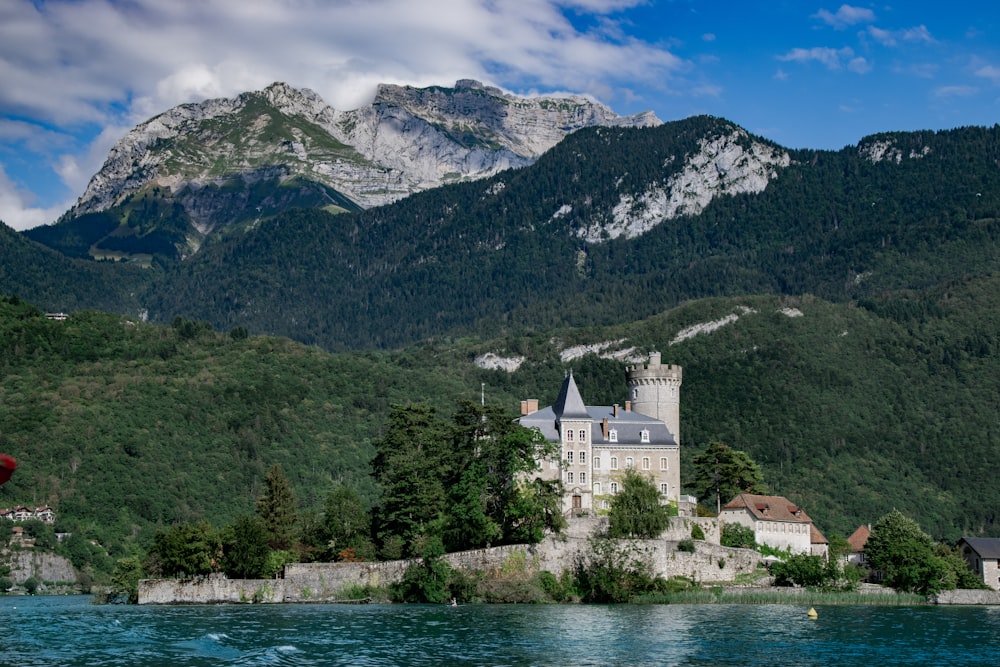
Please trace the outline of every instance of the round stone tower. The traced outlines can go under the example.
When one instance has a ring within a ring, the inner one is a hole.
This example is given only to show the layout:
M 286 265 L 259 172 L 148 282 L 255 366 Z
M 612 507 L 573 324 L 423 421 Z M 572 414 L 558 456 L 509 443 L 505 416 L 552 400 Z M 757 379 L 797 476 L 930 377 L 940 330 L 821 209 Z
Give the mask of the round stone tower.
M 648 363 L 626 366 L 626 380 L 632 410 L 664 422 L 677 441 L 680 445 L 679 422 L 680 388 L 682 381 L 682 367 L 675 365 L 662 365 L 660 352 L 651 352 Z

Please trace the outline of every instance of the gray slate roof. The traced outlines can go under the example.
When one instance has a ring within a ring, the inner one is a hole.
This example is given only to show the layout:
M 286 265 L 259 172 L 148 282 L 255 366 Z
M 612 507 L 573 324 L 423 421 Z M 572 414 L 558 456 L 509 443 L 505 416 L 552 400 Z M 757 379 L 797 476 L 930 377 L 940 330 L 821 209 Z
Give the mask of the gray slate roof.
M 1000 538 L 963 537 L 960 542 L 964 542 L 978 554 L 980 558 L 989 559 L 1000 559 Z
M 617 407 L 618 416 L 614 415 L 617 406 L 585 406 L 571 373 L 565 379 L 555 404 L 521 417 L 517 420 L 522 426 L 539 429 L 547 440 L 556 441 L 560 439 L 559 422 L 566 419 L 592 419 L 590 442 L 593 446 L 606 445 L 610 446 L 623 445 L 632 445 L 640 443 L 642 430 L 649 430 L 649 443 L 642 443 L 642 447 L 654 447 L 677 446 L 676 439 L 663 422 L 649 416 Z M 608 427 L 617 431 L 618 439 L 615 443 L 604 437 L 602 426 L 604 418 L 608 420 Z

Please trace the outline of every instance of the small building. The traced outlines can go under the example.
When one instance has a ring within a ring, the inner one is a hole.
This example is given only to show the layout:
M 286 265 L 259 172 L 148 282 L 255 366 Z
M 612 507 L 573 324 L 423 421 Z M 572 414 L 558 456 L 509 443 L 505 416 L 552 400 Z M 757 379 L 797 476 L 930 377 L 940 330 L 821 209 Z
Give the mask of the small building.
M 866 525 L 860 525 L 847 539 L 849 547 L 849 551 L 845 556 L 846 563 L 850 564 L 867 567 L 868 564 L 865 552 L 865 546 L 870 534 L 870 527 Z
M 814 524 L 810 524 L 810 533 L 811 551 L 812 555 L 819 556 L 825 560 L 829 559 L 829 541 Z
M 813 554 L 813 521 L 803 509 L 782 496 L 768 496 L 743 493 L 738 495 L 723 507 L 719 515 L 720 523 L 737 523 L 753 530 L 756 542 L 781 550 L 788 550 L 795 554 Z M 819 537 L 825 542 L 826 538 L 820 533 Z
M 986 585 L 995 590 L 1000 590 L 1000 538 L 989 538 L 963 537 L 958 541 L 958 546 L 970 569 L 983 580 Z

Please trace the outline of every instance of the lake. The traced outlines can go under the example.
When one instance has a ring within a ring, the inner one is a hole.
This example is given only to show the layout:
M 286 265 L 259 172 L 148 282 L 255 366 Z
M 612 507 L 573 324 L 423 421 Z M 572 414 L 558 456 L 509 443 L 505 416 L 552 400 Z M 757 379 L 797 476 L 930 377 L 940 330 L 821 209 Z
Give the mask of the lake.
M 426 605 L 95 606 L 86 596 L 50 597 L 0 597 L 0 626 L 3 630 L 0 664 L 22 667 L 34 665 L 358 665 L 385 666 L 510 665 L 567 666 L 590 665 L 761 665 L 815 666 L 826 665 L 1000 665 L 1000 607 L 817 607 L 818 619 L 809 620 L 806 605 L 473 605 L 455 607 Z

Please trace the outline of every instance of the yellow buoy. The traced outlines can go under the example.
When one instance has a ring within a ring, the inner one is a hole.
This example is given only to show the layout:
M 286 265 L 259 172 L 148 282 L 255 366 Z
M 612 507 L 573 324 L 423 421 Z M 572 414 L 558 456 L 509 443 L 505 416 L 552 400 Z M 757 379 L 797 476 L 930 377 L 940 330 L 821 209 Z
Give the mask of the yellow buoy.
M 814 608 L 810 608 L 807 614 L 810 619 L 816 619 L 818 618 L 818 614 Z

